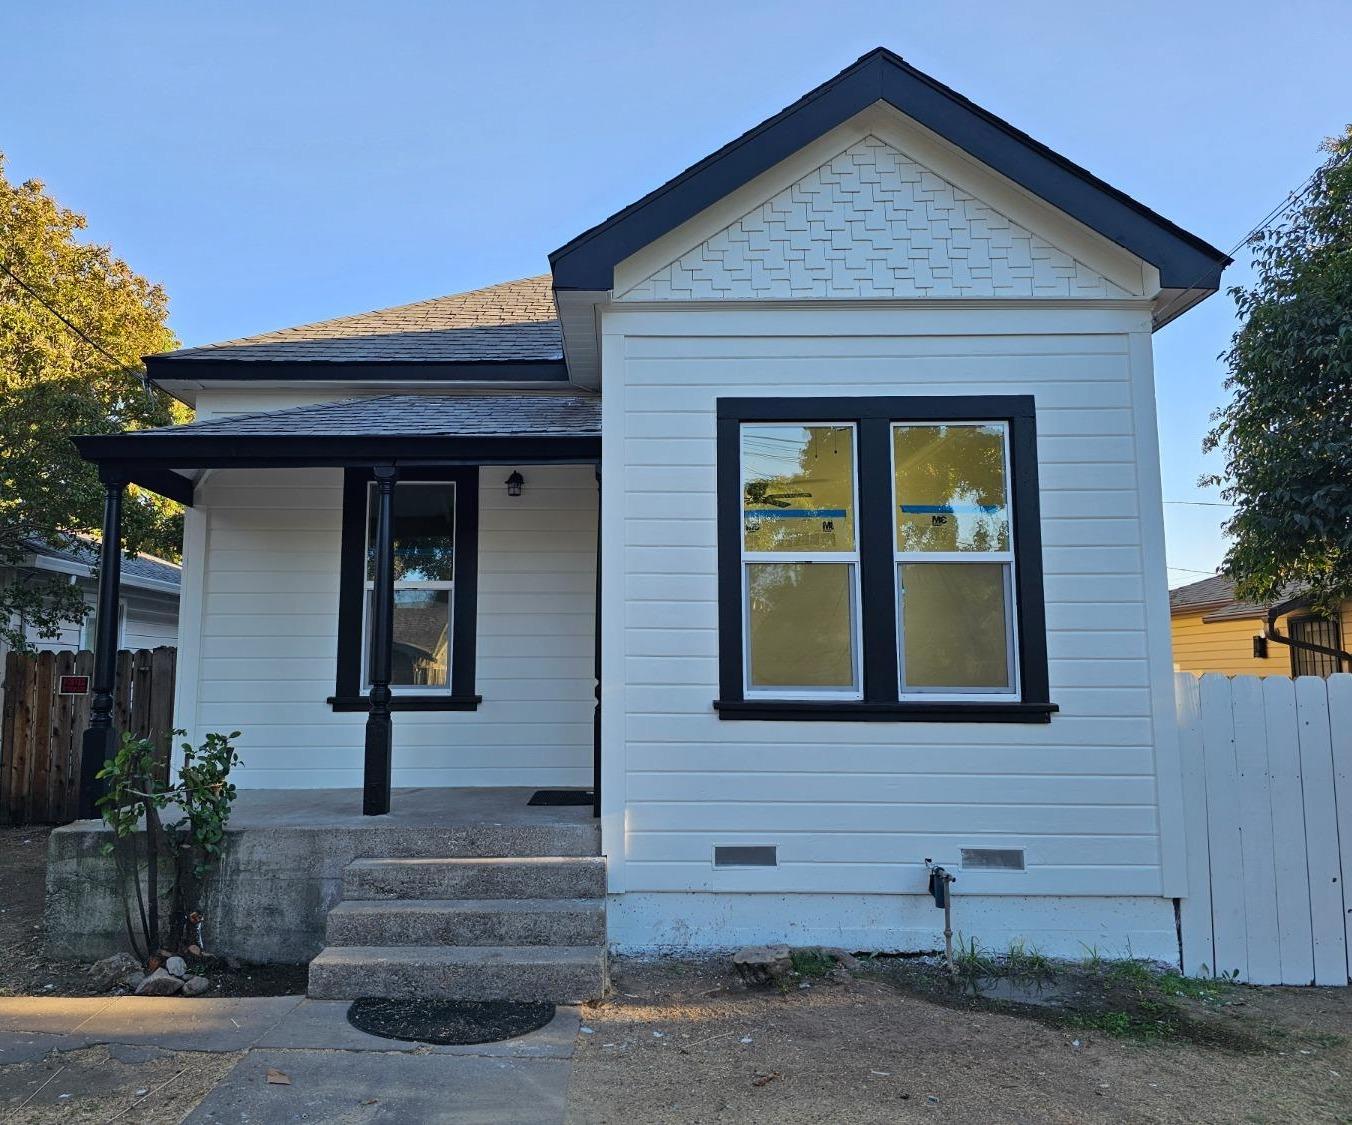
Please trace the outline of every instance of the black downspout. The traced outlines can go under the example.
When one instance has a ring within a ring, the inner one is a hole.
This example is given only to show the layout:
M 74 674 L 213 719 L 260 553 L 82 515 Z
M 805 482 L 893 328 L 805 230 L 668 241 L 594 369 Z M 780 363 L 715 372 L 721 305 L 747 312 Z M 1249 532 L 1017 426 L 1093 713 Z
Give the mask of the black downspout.
M 602 473 L 599 463 L 595 469 L 597 488 L 597 535 L 595 577 L 594 642 L 594 677 L 595 681 L 593 813 L 595 819 L 601 816 L 602 769 L 601 728 L 602 719 L 601 702 L 602 649 L 601 643 L 602 609 L 602 570 L 601 507 Z
M 390 808 L 392 757 L 391 677 L 392 673 L 393 593 L 394 588 L 392 511 L 394 490 L 399 472 L 392 466 L 378 466 L 372 470 L 376 485 L 375 554 L 371 614 L 370 682 L 369 709 L 365 734 L 363 814 L 368 816 L 389 814 Z
M 1297 650 L 1312 652 L 1333 657 L 1341 662 L 1352 664 L 1352 653 L 1343 650 L 1298 640 L 1284 635 L 1276 628 L 1276 619 L 1294 609 L 1301 608 L 1307 604 L 1304 598 L 1273 605 L 1268 611 L 1264 635 L 1268 640 Z
M 98 816 L 97 802 L 107 787 L 95 776 L 106 762 L 116 756 L 116 734 L 112 724 L 118 644 L 117 628 L 120 593 L 122 507 L 126 481 L 121 474 L 104 469 L 100 474 L 105 487 L 105 500 L 96 613 L 92 695 L 89 725 L 83 734 L 77 814 L 81 820 Z

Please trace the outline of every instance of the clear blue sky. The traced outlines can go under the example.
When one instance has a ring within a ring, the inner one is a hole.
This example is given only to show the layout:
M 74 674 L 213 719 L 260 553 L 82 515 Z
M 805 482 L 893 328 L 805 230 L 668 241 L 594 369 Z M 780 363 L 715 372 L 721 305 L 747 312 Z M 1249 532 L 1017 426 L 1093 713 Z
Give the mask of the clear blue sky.
M 1352 119 L 1352 5 L 1345 0 L 1135 0 L 1131 3 L 887 2 L 684 1 L 679 3 L 347 0 L 200 1 L 10 0 L 0 11 L 0 141 L 14 178 L 40 177 L 63 203 L 89 215 L 89 232 L 170 291 L 175 331 L 187 345 L 433 296 L 547 270 L 546 253 L 799 96 L 873 46 L 883 45 L 1225 250 L 1313 170 L 1320 140 Z M 1195 488 L 1208 413 L 1222 401 L 1220 353 L 1233 329 L 1232 303 L 1220 294 L 1155 337 L 1166 499 L 1216 500 Z M 1220 508 L 1167 505 L 1171 585 L 1192 579 L 1221 560 Z

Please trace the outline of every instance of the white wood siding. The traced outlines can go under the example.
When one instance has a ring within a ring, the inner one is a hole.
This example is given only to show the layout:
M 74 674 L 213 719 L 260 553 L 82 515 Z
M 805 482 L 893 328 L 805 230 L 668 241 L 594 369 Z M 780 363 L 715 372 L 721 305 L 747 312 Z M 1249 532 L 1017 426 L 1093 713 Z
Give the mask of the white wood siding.
M 179 694 L 179 720 L 196 730 L 239 730 L 243 767 L 236 776 L 241 787 L 360 787 L 365 715 L 333 713 L 326 701 L 334 689 L 341 510 L 340 470 L 219 470 L 199 488 L 196 513 L 203 526 L 188 535 L 187 566 L 204 565 L 198 623 L 184 630 L 184 644 L 194 650 L 180 667 L 190 681 Z M 477 669 L 477 691 L 485 698 L 477 713 L 397 713 L 394 718 L 394 786 L 587 785 L 592 778 L 593 634 L 596 533 L 596 487 L 591 467 L 521 467 L 527 483 L 522 497 L 508 499 L 503 483 L 512 466 L 486 468 L 481 473 Z
M 970 310 L 911 307 L 611 308 L 603 321 L 606 486 L 603 570 L 607 605 L 623 605 L 606 623 L 603 683 L 604 823 L 614 891 L 918 892 L 924 889 L 924 857 L 956 866 L 961 846 L 1023 847 L 1027 873 L 964 872 L 960 889 L 967 894 L 1154 895 L 1162 893 L 1160 788 L 1177 793 L 1176 765 L 1156 730 L 1158 699 L 1169 700 L 1168 619 L 1149 611 L 1161 539 L 1157 479 L 1141 472 L 1137 455 L 1155 439 L 1138 431 L 1139 397 L 1151 394 L 1149 365 L 1136 358 L 1149 341 L 1145 311 L 1041 308 Z M 1050 683 L 1060 713 L 1047 725 L 719 721 L 710 704 L 718 695 L 715 510 L 715 405 L 718 397 L 737 395 L 975 395 L 1034 394 L 1037 403 Z M 714 844 L 777 844 L 779 868 L 714 870 Z

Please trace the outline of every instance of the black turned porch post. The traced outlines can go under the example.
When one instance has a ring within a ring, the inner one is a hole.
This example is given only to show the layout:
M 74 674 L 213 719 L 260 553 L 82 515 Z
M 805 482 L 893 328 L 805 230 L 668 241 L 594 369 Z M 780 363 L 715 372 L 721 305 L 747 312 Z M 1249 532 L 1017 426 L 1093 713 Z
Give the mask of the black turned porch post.
M 92 693 L 89 725 L 83 734 L 77 814 L 81 820 L 99 816 L 96 802 L 105 790 L 105 783 L 95 775 L 116 753 L 116 734 L 112 724 L 118 644 L 118 613 L 120 593 L 122 507 L 126 481 L 121 475 L 104 470 L 101 475 L 105 488 L 105 501 L 96 614 Z
M 365 736 L 363 815 L 384 815 L 390 811 L 392 748 L 391 689 L 394 580 L 392 511 L 394 490 L 399 472 L 393 466 L 377 466 L 373 471 L 376 488 L 375 534 L 374 541 L 375 560 L 370 621 L 371 629 L 369 710 Z

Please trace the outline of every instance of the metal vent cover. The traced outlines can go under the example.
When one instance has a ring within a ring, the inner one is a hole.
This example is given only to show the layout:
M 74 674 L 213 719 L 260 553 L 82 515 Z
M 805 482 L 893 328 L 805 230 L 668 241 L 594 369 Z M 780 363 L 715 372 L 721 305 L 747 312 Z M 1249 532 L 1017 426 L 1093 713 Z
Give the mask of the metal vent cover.
M 961 848 L 961 865 L 964 870 L 988 870 L 1021 871 L 1025 870 L 1025 854 L 1023 848 Z
M 777 846 L 757 846 L 737 845 L 735 846 L 714 846 L 714 867 L 777 867 Z

